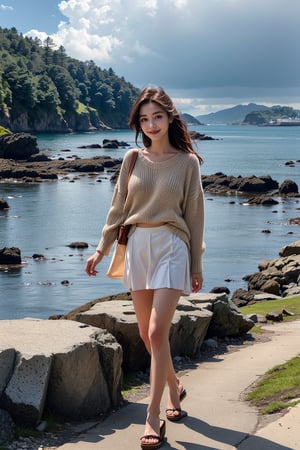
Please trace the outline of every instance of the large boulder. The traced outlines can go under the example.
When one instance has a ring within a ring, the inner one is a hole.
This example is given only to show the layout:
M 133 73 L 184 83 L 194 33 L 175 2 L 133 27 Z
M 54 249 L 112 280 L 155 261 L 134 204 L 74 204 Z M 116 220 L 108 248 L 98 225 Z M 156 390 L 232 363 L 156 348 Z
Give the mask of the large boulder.
M 80 311 L 73 315 L 71 319 L 97 327 L 105 329 L 114 336 L 122 347 L 123 351 L 123 367 L 127 370 L 142 370 L 149 366 L 150 359 L 143 342 L 140 337 L 136 317 L 132 303 L 132 301 L 119 299 L 94 304 L 89 308 L 84 311 Z M 195 357 L 199 354 L 201 345 L 203 341 L 212 316 L 212 313 L 198 305 L 193 305 L 186 297 L 182 297 L 173 318 L 170 331 L 170 344 L 172 356 L 183 355 L 191 357 Z
M 26 133 L 16 133 L 12 134 L 8 134 L 0 136 L 0 158 L 19 160 L 27 160 L 30 156 L 39 152 L 37 145 L 37 141 L 35 137 L 30 134 Z
M 126 300 L 122 301 L 118 300 L 112 300 L 95 304 L 89 309 L 85 311 L 77 313 L 74 318 L 76 321 L 106 330 L 114 336 L 123 349 L 123 368 L 126 370 L 139 370 L 145 368 L 149 363 L 149 356 L 140 337 L 135 313 L 131 301 Z
M 242 180 L 239 186 L 238 190 L 244 192 L 265 192 L 269 190 L 264 180 L 261 179 L 255 176 L 251 177 L 247 177 Z
M 206 336 L 207 331 L 212 319 L 213 313 L 200 305 L 190 301 L 189 298 L 182 297 L 179 303 L 171 324 L 170 335 L 170 342 L 171 352 L 173 356 L 178 355 L 182 355 L 194 358 L 199 356 L 201 346 Z
M 238 336 L 248 332 L 254 325 L 253 321 L 243 315 L 236 305 L 230 300 L 228 298 L 226 294 L 214 294 L 213 298 L 210 294 L 204 294 L 192 294 L 190 300 L 192 303 L 199 304 L 211 311 L 213 315 L 206 334 L 206 338 L 215 337 Z
M 12 348 L 5 348 L 2 350 L 0 346 L 0 399 L 10 379 L 13 372 L 14 363 L 16 354 L 15 350 Z
M 230 301 L 225 293 L 211 293 L 205 294 L 199 293 L 181 297 L 172 320 L 170 332 L 170 345 L 172 356 L 187 356 L 193 358 L 198 357 L 203 340 L 209 335 L 221 337 L 228 336 L 239 336 L 249 331 L 253 326 L 253 322 L 245 317 L 236 306 Z M 123 363 L 124 370 L 142 370 L 149 366 L 149 356 L 140 337 L 136 317 L 130 296 L 126 294 L 122 294 L 118 297 L 106 298 L 93 301 L 63 317 L 97 327 L 103 328 L 113 335 L 122 347 L 124 356 Z
M 256 176 L 246 177 L 241 177 L 227 176 L 221 172 L 215 173 L 217 174 L 207 176 L 203 175 L 202 178 L 202 183 L 205 190 L 214 194 L 232 194 L 236 195 L 237 191 L 239 194 L 250 192 L 254 194 L 265 193 L 273 190 L 278 188 L 278 182 L 272 179 L 269 175 L 257 177 Z
M 279 189 L 279 193 L 281 194 L 285 194 L 298 193 L 298 185 L 293 180 L 287 179 L 280 184 Z
M 22 320 L 1 320 L 0 335 L 0 364 L 5 362 L 5 371 L 1 371 L 0 382 L 2 389 L 0 396 L 0 408 L 7 410 L 15 421 L 23 425 L 34 426 L 40 421 L 45 408 L 50 409 L 53 413 L 66 418 L 77 419 L 91 418 L 106 412 L 120 401 L 122 376 L 121 368 L 122 358 L 122 351 L 115 339 L 104 330 L 65 320 L 57 321 L 51 320 L 26 319 Z M 109 365 L 104 368 L 103 364 L 106 360 L 102 357 L 107 345 Z
M 6 200 L 2 198 L 0 198 L 0 210 L 9 209 L 9 206 Z
M 5 265 L 17 265 L 21 264 L 21 252 L 19 248 L 13 247 L 5 247 L 1 249 L 0 250 L 0 264 Z
M 131 300 L 113 300 L 94 304 L 86 311 L 78 312 L 73 318 L 77 321 L 101 328 L 105 329 L 114 336 L 122 347 L 124 356 L 123 363 L 124 370 L 142 370 L 149 366 L 149 356 L 139 335 L 139 331 L 136 317 Z M 190 357 L 194 357 L 198 355 L 212 316 L 212 313 L 198 305 L 194 305 L 186 297 L 182 297 L 180 301 L 172 321 L 170 332 L 170 345 L 172 355 L 185 355 Z
M 32 425 L 36 424 L 41 418 L 42 413 L 44 409 L 46 395 L 52 360 L 50 355 L 29 355 L 17 353 L 16 361 L 13 369 L 13 373 L 0 399 L 0 405 L 11 414 L 16 423 Z
M 294 255 L 299 255 L 300 253 L 300 240 L 299 240 L 285 246 L 280 249 L 279 254 L 280 256 L 284 257 Z
M 279 202 L 271 197 L 266 195 L 257 195 L 259 196 L 252 197 L 249 199 L 247 203 L 250 205 L 256 205 L 271 206 L 279 204 Z
M 248 291 L 238 290 L 233 294 L 232 299 L 236 305 L 241 306 L 255 302 L 259 296 L 259 300 L 277 298 L 300 294 L 300 241 L 296 241 L 285 246 L 280 249 L 279 253 L 281 257 L 274 260 L 263 260 L 258 264 L 259 271 L 249 275 L 246 275 L 243 279 L 248 282 Z
M 261 272 L 257 272 L 244 278 L 248 281 L 248 290 L 259 290 L 271 293 L 277 295 L 282 295 L 286 286 L 292 283 L 299 284 L 300 266 L 300 254 L 292 254 L 292 255 L 280 258 L 269 262 L 268 265 L 264 262 L 264 268 Z M 277 287 L 274 291 L 275 282 Z M 269 289 L 271 285 L 273 289 Z M 271 280 L 273 284 L 270 283 Z
M 11 417 L 8 413 L 7 411 L 0 409 L 0 446 L 7 443 L 11 441 L 15 436 L 16 427 Z M 3 448 L 5 447 L 0 447 Z

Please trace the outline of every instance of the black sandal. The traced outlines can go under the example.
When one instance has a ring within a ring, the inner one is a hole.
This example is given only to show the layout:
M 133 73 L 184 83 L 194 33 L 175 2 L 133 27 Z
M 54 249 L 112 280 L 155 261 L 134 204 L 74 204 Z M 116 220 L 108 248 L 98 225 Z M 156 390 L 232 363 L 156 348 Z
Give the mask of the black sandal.
M 144 435 L 139 439 L 142 440 L 143 438 L 148 439 L 157 439 L 157 442 L 153 443 L 144 443 L 140 442 L 141 448 L 144 450 L 154 450 L 159 449 L 162 445 L 164 440 L 166 429 L 166 424 L 165 420 L 160 419 L 160 435 Z
M 180 408 L 169 408 L 167 409 L 166 410 L 166 418 L 170 421 L 175 422 L 180 421 L 180 420 L 188 415 L 186 411 L 184 411 Z M 180 413 L 175 415 L 173 414 L 168 414 L 168 411 L 171 411 L 172 413 L 176 412 Z
M 180 421 L 180 420 L 188 415 L 186 411 L 184 411 L 180 408 L 169 408 L 164 412 L 166 412 L 166 416 L 168 420 L 173 422 Z M 187 393 L 185 389 L 183 388 L 182 387 L 179 397 L 180 403 L 187 395 Z M 180 413 L 175 415 L 173 414 L 168 414 L 168 411 L 171 411 L 172 413 L 176 412 Z

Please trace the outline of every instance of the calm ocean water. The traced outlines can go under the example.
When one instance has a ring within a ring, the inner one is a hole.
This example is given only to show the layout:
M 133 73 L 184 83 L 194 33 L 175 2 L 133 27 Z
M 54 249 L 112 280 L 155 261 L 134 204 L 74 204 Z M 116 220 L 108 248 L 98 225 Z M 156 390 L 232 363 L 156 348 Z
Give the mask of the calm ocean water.
M 126 290 L 120 281 L 112 281 L 105 276 L 109 258 L 99 265 L 99 275 L 95 278 L 88 278 L 84 272 L 85 261 L 97 244 L 110 202 L 113 188 L 108 175 L 103 174 L 96 177 L 82 176 L 79 180 L 61 179 L 57 182 L 34 184 L 0 183 L 0 197 L 6 198 L 11 208 L 7 211 L 0 211 L 0 246 L 19 247 L 22 253 L 23 267 L 12 271 L 0 270 L 0 319 L 10 319 L 29 317 L 46 318 L 53 314 L 61 314 L 94 299 Z M 250 206 L 245 205 L 247 198 L 235 197 L 216 197 L 206 194 L 206 230 L 205 237 L 207 248 L 204 260 L 204 283 L 203 292 L 207 292 L 216 286 L 227 286 L 232 293 L 238 288 L 245 288 L 244 275 L 255 272 L 260 260 L 277 258 L 279 249 L 288 243 L 299 239 L 299 228 L 288 224 L 289 218 L 300 216 L 300 201 L 296 199 L 282 201 L 274 207 Z M 198 149 L 205 161 L 201 172 L 207 175 L 222 171 L 227 175 L 270 175 L 280 183 L 285 179 L 293 179 L 300 186 L 300 162 L 295 167 L 285 166 L 286 161 L 300 159 L 300 127 L 267 127 L 213 126 L 192 128 L 218 139 L 214 141 L 204 141 L 198 144 Z M 134 135 L 129 131 L 102 132 L 58 135 L 38 135 L 39 148 L 53 158 L 74 156 L 85 157 L 103 154 L 121 158 L 126 150 L 78 149 L 81 145 L 99 143 L 106 137 L 125 141 L 134 146 Z M 89 248 L 83 251 L 69 249 L 67 245 L 74 241 L 87 241 Z M 34 253 L 44 254 L 45 260 L 36 262 L 31 258 Z M 261 231 L 266 229 L 270 230 L 269 235 Z M 61 284 L 68 279 L 69 285 Z

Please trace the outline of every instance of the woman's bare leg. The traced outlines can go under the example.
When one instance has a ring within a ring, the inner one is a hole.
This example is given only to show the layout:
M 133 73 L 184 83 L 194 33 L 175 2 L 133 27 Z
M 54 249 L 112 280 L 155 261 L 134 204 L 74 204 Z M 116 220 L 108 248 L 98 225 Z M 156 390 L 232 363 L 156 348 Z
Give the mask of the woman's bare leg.
M 138 323 L 140 335 L 149 354 L 151 354 L 151 346 L 149 338 L 149 325 L 152 308 L 154 290 L 142 290 L 133 292 L 132 293 L 132 297 Z M 169 399 L 167 404 L 167 408 L 179 408 L 180 406 L 179 396 L 181 391 L 182 391 L 183 387 L 176 375 L 173 364 L 172 359 L 169 362 L 169 368 L 167 380 L 167 383 L 169 387 Z
M 169 339 L 169 332 L 171 324 L 181 292 L 177 290 L 169 289 L 159 289 L 151 291 L 138 291 L 132 292 L 132 297 L 138 320 L 140 333 L 151 356 L 150 387 L 150 398 L 146 423 L 145 434 L 152 434 L 159 435 L 159 423 L 160 405 L 162 396 L 166 382 L 170 383 L 170 393 L 175 402 L 178 390 L 178 381 L 174 370 L 170 352 Z M 145 443 L 151 443 L 153 440 L 145 440 Z

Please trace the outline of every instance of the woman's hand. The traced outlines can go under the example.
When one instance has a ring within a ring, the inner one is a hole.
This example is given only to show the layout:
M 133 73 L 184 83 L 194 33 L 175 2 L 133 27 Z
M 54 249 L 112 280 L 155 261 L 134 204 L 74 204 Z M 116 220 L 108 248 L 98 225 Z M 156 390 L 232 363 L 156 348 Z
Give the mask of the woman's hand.
M 97 251 L 94 254 L 88 258 L 86 262 L 85 271 L 89 276 L 96 276 L 98 272 L 96 269 L 97 263 L 98 265 L 101 261 L 104 255 L 101 252 Z
M 193 293 L 197 293 L 200 289 L 201 290 L 203 282 L 203 278 L 202 273 L 193 273 L 192 276 L 192 291 Z

